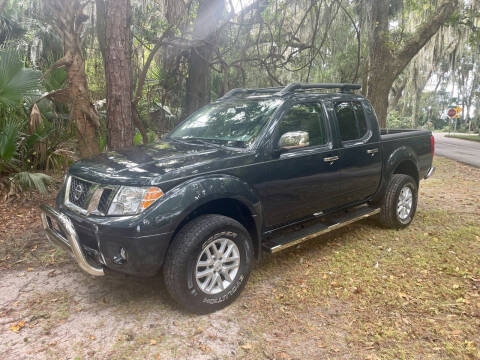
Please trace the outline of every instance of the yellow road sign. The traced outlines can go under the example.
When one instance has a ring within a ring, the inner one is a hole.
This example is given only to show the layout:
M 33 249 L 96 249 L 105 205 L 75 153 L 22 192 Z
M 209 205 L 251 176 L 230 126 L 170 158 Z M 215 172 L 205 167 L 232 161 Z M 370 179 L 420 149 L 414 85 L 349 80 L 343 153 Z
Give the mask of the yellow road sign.
M 457 113 L 458 114 L 462 112 L 462 108 L 460 106 L 456 106 L 455 109 L 455 110 Z

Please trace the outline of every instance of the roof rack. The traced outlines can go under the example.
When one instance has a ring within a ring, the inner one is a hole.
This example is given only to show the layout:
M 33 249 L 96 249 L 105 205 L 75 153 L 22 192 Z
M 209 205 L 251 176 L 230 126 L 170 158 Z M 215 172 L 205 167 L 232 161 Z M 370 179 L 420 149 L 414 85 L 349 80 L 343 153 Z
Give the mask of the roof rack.
M 245 94 L 251 94 L 249 95 L 255 94 L 276 93 L 282 90 L 284 88 L 280 87 L 271 87 L 269 88 L 260 88 L 256 89 L 240 88 L 235 88 L 229 91 L 217 100 L 224 100 L 238 95 Z
M 284 87 L 274 87 L 254 89 L 242 88 L 236 88 L 229 91 L 217 100 L 223 100 L 239 95 L 267 94 L 270 93 L 279 96 L 283 96 L 294 92 L 297 90 L 328 89 L 340 89 L 340 92 L 345 93 L 353 93 L 354 90 L 359 90 L 362 86 L 358 84 L 334 83 L 314 83 L 310 84 L 306 83 L 292 83 Z
M 334 83 L 319 83 L 315 84 L 301 83 L 291 83 L 284 88 L 275 95 L 283 96 L 298 90 L 324 89 L 340 89 L 340 92 L 345 93 L 353 93 L 353 90 L 359 90 L 362 86 L 358 84 Z

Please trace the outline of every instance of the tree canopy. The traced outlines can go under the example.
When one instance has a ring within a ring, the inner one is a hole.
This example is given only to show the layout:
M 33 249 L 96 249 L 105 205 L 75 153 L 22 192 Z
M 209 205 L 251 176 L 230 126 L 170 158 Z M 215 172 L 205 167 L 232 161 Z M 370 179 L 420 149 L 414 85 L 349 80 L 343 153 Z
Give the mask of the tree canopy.
M 0 1 L 0 43 L 2 50 L 0 69 L 0 114 L 13 113 L 25 120 L 21 132 L 28 133 L 27 124 L 35 105 L 40 117 L 38 129 L 50 129 L 39 138 L 44 152 L 40 160 L 37 153 L 26 155 L 36 165 L 30 170 L 44 169 L 55 164 L 65 164 L 76 156 L 91 156 L 100 151 L 153 141 L 197 109 L 236 87 L 283 86 L 292 82 L 342 82 L 362 84 L 362 91 L 373 104 L 382 127 L 418 127 L 443 128 L 449 125 L 446 113 L 449 106 L 458 105 L 463 108 L 458 128 L 478 130 L 480 115 L 480 74 L 478 61 L 480 52 L 480 2 L 476 0 L 192 0 L 42 0 Z M 16 60 L 16 72 L 6 72 L 5 66 L 13 66 Z M 4 139 L 8 126 L 2 125 L 0 131 Z M 16 147 L 23 141 L 16 139 Z

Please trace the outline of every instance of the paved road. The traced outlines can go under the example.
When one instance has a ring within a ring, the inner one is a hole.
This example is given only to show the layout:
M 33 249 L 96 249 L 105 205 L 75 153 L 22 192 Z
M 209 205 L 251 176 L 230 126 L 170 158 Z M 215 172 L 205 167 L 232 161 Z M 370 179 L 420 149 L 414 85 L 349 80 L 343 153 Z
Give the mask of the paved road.
M 463 139 L 449 138 L 445 137 L 446 133 L 434 133 L 435 141 L 435 153 L 439 155 L 471 165 L 480 168 L 480 144 L 479 142 L 464 140 Z

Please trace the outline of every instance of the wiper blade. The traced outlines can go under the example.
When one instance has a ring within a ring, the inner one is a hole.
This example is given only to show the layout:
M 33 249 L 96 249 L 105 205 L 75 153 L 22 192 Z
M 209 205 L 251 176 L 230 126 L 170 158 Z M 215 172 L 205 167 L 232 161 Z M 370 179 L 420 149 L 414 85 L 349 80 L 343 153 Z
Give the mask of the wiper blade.
M 186 137 L 184 138 L 172 138 L 172 139 L 185 143 L 200 143 L 209 146 L 218 147 L 216 148 L 238 149 L 242 149 L 245 147 L 243 146 L 234 146 L 229 143 L 234 142 L 238 144 L 242 143 L 243 145 L 243 142 L 239 140 L 223 140 L 219 139 L 201 138 Z M 219 142 L 227 142 L 224 144 Z
M 175 141 L 186 144 L 199 143 L 205 145 L 217 147 L 221 147 L 222 145 L 211 143 L 213 142 L 209 142 L 203 139 L 197 138 L 186 137 L 184 138 L 171 138 Z
M 224 148 L 226 146 L 213 142 L 214 141 L 209 141 L 205 139 L 194 139 L 197 141 L 205 145 L 208 145 L 216 147 Z
M 233 139 L 229 140 L 223 139 L 205 138 L 201 138 L 203 139 L 198 139 L 212 144 L 213 144 L 224 147 L 231 148 L 243 148 L 245 147 L 240 145 L 244 145 L 245 142 L 241 140 L 235 140 Z M 235 144 L 239 146 L 232 145 Z

